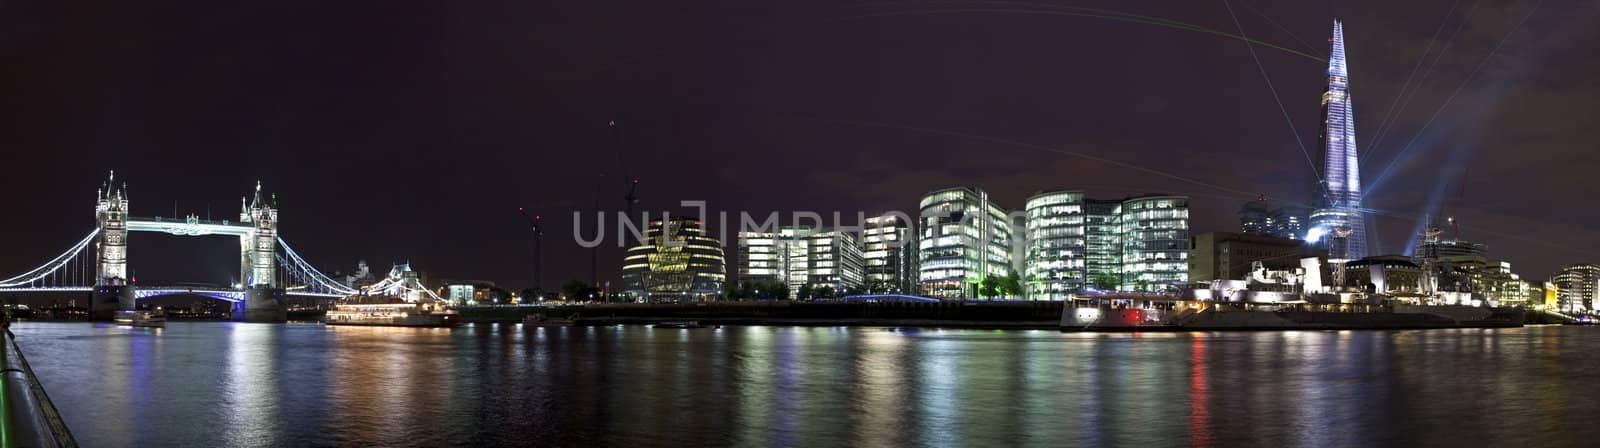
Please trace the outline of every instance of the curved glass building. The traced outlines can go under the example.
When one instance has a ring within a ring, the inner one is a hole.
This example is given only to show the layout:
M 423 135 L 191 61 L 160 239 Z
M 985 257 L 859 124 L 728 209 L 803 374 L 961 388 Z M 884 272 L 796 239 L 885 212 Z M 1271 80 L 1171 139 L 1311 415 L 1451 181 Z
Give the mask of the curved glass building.
M 1083 287 L 1087 281 L 1084 195 L 1083 191 L 1056 191 L 1037 194 L 1026 201 L 1025 287 L 1028 299 L 1041 300 L 1063 300 Z
M 923 294 L 934 297 L 976 297 L 978 283 L 986 276 L 1004 277 L 1012 271 L 1011 230 L 1006 211 L 990 201 L 988 194 L 979 189 L 967 187 L 953 187 L 929 192 L 920 200 L 920 221 L 918 241 L 919 281 Z
M 622 274 L 623 293 L 635 301 L 660 302 L 695 301 L 713 300 L 720 294 L 725 280 L 724 255 L 719 241 L 707 235 L 700 221 L 685 217 L 674 218 L 649 222 L 643 244 L 628 249 L 624 258 Z

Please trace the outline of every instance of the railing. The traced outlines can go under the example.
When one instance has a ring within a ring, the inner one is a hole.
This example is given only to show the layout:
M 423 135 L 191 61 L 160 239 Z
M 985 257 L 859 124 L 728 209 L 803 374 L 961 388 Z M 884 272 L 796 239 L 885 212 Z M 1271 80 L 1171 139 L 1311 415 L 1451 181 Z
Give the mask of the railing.
M 0 411 L 0 434 L 5 446 L 48 447 L 77 447 L 76 442 L 59 413 L 52 403 L 17 345 L 13 334 L 7 328 L 0 331 L 5 341 L 0 347 L 4 354 L 3 369 L 0 369 L 0 398 L 3 402 L 3 407 Z

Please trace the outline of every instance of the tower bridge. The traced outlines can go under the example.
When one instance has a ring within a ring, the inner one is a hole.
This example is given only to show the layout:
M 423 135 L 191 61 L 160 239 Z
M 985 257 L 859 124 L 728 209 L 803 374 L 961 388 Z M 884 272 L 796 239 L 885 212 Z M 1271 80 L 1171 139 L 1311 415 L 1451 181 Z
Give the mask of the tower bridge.
M 88 293 L 90 314 L 96 320 L 108 320 L 119 310 L 135 310 L 137 301 L 151 297 L 176 294 L 200 295 L 233 303 L 234 319 L 258 322 L 278 322 L 286 319 L 285 298 L 292 296 L 332 299 L 362 292 L 324 274 L 300 257 L 278 233 L 279 212 L 275 204 L 264 198 L 259 181 L 252 197 L 242 198 L 239 220 L 203 220 L 191 215 L 183 219 L 131 216 L 125 183 L 118 186 L 113 172 L 97 192 L 95 228 L 66 251 L 31 271 L 0 281 L 0 292 Z M 214 235 L 238 237 L 240 247 L 240 282 L 231 288 L 189 286 L 147 286 L 134 284 L 128 270 L 129 250 L 127 236 L 129 232 L 158 232 L 178 236 L 199 236 Z M 412 291 L 421 285 L 386 285 Z M 431 292 L 410 296 L 437 299 Z

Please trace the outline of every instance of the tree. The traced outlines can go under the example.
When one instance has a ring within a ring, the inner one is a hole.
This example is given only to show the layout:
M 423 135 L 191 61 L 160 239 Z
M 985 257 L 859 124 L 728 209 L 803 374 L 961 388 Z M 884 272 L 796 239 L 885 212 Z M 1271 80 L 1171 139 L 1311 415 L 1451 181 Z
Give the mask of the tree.
M 1090 283 L 1097 289 L 1102 290 L 1116 290 L 1118 287 L 1118 281 L 1115 275 L 1108 273 L 1101 273 L 1094 276 Z
M 978 293 L 980 297 L 989 298 L 996 297 L 999 293 L 999 279 L 992 276 L 985 276 L 979 283 Z
M 1016 272 L 1009 272 L 1007 276 L 999 280 L 998 287 L 1002 295 L 1013 297 L 1018 297 L 1022 295 L 1023 291 L 1022 285 L 1020 278 Z
M 788 299 L 790 291 L 788 285 L 783 282 L 774 282 L 762 290 L 767 291 L 768 297 L 772 299 Z
M 723 286 L 723 300 L 734 300 L 740 297 L 739 285 L 732 283 L 725 283 Z
M 541 292 L 531 288 L 521 289 L 519 293 L 519 298 L 520 302 L 525 304 L 542 302 L 543 298 Z
M 831 298 L 835 297 L 836 293 L 833 287 L 829 286 L 825 286 L 815 291 L 816 295 L 820 297 Z
M 868 293 L 868 288 L 864 285 L 853 285 L 846 288 L 845 295 L 860 295 Z
M 798 291 L 798 298 L 803 299 L 807 299 L 811 298 L 814 294 L 814 288 L 809 284 L 802 284 Z
M 599 290 L 579 280 L 571 280 L 561 285 L 561 290 L 564 297 L 569 301 L 576 301 L 599 300 Z

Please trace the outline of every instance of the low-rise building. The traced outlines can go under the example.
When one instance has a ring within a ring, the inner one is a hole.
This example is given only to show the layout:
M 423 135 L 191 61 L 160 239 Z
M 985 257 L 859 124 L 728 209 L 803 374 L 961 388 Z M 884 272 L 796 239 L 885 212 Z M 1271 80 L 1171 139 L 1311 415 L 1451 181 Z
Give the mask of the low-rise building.
M 1188 280 L 1192 282 L 1206 282 L 1214 280 L 1244 280 L 1250 274 L 1253 262 L 1261 262 L 1267 270 L 1292 270 L 1300 267 L 1300 259 L 1325 255 L 1302 240 L 1263 235 L 1226 232 L 1210 232 L 1191 236 L 1188 242 Z

